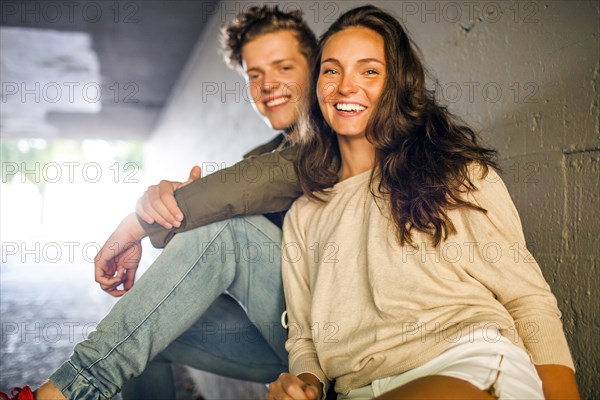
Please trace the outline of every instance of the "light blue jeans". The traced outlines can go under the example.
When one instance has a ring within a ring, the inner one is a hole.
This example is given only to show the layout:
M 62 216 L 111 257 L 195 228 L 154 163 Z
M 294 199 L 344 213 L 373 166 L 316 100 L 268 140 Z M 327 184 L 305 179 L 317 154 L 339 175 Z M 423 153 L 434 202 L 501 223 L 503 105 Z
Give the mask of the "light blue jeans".
M 132 378 L 142 374 L 128 385 L 124 394 L 130 398 L 159 399 L 174 398 L 170 362 L 182 363 L 207 371 L 240 379 L 264 382 L 275 380 L 280 372 L 287 371 L 287 354 L 284 347 L 286 334 L 279 321 L 284 305 L 281 277 L 281 230 L 262 215 L 222 221 L 176 235 L 128 293 L 123 296 L 86 340 L 76 345 L 72 357 L 49 378 L 69 399 L 110 399 Z

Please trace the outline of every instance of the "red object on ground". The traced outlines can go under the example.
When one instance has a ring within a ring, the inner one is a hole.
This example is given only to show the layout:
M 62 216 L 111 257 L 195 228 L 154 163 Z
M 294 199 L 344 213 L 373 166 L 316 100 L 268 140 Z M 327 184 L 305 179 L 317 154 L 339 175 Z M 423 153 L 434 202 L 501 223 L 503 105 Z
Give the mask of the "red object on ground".
M 29 386 L 25 386 L 21 388 L 16 387 L 12 389 L 11 394 L 12 397 L 9 397 L 5 392 L 0 392 L 0 398 L 3 400 L 34 400 L 34 396 Z

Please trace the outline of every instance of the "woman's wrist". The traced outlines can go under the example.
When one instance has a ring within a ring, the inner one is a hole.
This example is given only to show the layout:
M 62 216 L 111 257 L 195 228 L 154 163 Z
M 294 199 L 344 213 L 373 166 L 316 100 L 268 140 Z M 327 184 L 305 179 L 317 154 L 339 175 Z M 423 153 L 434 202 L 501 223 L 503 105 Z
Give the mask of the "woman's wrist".
M 316 388 L 318 392 L 318 399 L 322 398 L 324 389 L 323 387 L 323 383 L 314 375 L 310 373 L 303 373 L 298 375 L 299 380 L 300 379 L 309 385 L 310 385 Z

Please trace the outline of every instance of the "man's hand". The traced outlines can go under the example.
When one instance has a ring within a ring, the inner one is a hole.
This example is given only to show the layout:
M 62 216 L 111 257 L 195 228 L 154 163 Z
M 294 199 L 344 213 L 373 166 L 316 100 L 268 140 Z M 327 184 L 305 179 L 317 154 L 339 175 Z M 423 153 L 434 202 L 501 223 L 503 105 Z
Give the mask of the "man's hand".
M 111 295 L 117 297 L 121 296 L 129 290 L 134 284 L 136 271 L 138 267 L 142 252 L 141 239 L 146 235 L 136 216 L 133 212 L 125 218 L 111 235 L 95 257 L 95 279 L 100 285 L 102 289 Z M 123 284 L 123 289 L 117 289 L 120 284 Z
M 275 382 L 270 383 L 266 399 L 269 400 L 319 400 L 322 396 L 323 387 L 321 383 L 314 375 L 306 373 L 295 376 L 288 373 L 282 373 Z
M 190 172 L 187 182 L 180 182 L 163 180 L 157 185 L 150 186 L 138 201 L 136 207 L 136 212 L 141 219 L 150 224 L 155 222 L 167 229 L 171 229 L 173 226 L 179 227 L 184 217 L 182 212 L 178 206 L 174 196 L 174 191 L 200 178 L 201 176 L 201 168 L 195 165 Z

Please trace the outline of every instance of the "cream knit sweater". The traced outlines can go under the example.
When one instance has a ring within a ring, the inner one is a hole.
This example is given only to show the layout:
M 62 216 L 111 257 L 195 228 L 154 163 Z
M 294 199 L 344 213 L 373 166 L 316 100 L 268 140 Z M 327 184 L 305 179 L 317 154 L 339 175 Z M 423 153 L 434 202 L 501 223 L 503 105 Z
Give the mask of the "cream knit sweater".
M 464 195 L 468 200 L 486 209 L 486 213 L 462 207 L 447 212 L 458 231 L 435 248 L 427 235 L 413 231 L 413 241 L 419 247 L 399 246 L 388 218 L 388 204 L 383 202 L 381 211 L 368 189 L 369 171 L 342 181 L 333 187 L 328 203 L 318 203 L 303 196 L 292 205 L 284 222 L 283 260 L 282 268 L 289 323 L 287 346 L 291 374 L 312 373 L 328 387 L 328 381 L 335 379 L 337 393 L 346 393 L 380 378 L 395 375 L 419 366 L 437 356 L 460 338 L 478 329 L 496 328 L 507 338 L 527 351 L 535 364 L 559 364 L 574 368 L 563 330 L 556 301 L 536 262 L 526 248 L 519 216 L 500 177 L 492 169 L 484 179 L 477 167 L 470 172 L 478 189 Z M 499 339 L 490 332 L 489 341 Z

